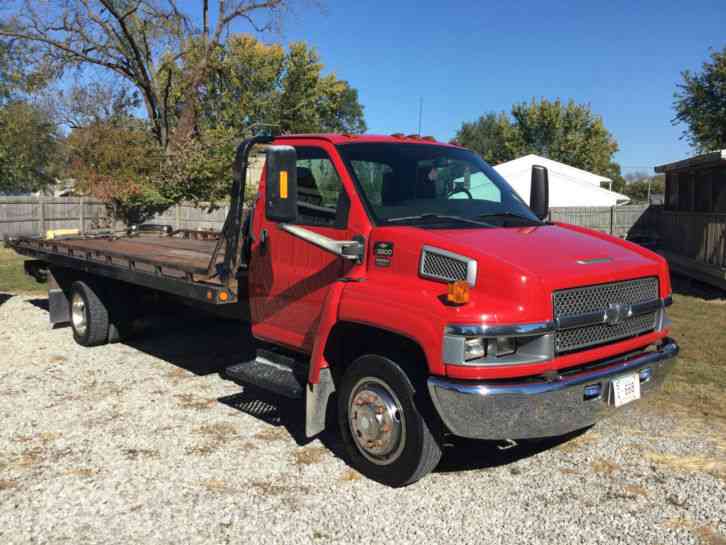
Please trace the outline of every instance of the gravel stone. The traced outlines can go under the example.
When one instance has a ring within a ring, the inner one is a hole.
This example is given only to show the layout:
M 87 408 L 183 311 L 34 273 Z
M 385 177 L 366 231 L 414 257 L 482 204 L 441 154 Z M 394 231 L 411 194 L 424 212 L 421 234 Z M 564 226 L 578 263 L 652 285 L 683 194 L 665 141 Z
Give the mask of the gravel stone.
M 439 469 L 418 483 L 403 489 L 391 489 L 362 477 L 342 460 L 342 448 L 334 432 L 308 442 L 303 431 L 304 406 L 221 379 L 218 371 L 239 360 L 249 346 L 243 325 L 202 318 L 194 311 L 147 321 L 145 334 L 131 342 L 86 349 L 75 344 L 69 328 L 49 329 L 44 299 L 16 295 L 0 306 L 0 544 L 57 543 L 110 544 L 145 543 L 365 543 L 620 544 L 726 544 L 726 429 L 722 422 L 706 421 L 684 412 L 665 412 L 635 404 L 584 433 L 500 450 L 494 443 L 457 440 L 447 447 Z

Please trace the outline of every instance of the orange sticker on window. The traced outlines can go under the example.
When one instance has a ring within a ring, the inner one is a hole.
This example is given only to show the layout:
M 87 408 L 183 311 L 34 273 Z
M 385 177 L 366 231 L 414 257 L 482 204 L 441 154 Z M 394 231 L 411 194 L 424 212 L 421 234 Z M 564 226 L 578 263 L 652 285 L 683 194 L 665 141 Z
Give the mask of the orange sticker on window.
M 288 199 L 288 172 L 283 170 L 284 171 L 280 171 L 279 191 L 279 195 L 281 199 Z

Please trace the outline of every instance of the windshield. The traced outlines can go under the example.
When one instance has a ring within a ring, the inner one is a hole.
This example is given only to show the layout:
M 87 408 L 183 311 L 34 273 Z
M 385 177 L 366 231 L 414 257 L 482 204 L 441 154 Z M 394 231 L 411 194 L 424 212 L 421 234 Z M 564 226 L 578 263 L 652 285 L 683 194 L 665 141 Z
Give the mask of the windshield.
M 541 223 L 523 201 L 499 174 L 475 154 L 467 150 L 444 146 L 398 143 L 352 143 L 338 146 L 339 151 L 356 181 L 377 224 L 398 224 L 413 223 L 424 225 L 456 224 L 466 228 L 517 225 L 532 225 Z

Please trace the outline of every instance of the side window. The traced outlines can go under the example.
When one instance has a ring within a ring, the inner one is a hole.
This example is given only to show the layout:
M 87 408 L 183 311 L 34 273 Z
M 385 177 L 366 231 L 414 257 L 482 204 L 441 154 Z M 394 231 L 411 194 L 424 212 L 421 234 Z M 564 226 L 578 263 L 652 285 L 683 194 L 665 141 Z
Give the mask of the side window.
M 324 226 L 343 228 L 347 225 L 347 218 L 349 206 L 348 197 L 344 190 L 339 176 L 328 154 L 322 148 L 308 147 L 297 147 L 298 213 L 298 219 L 297 223 L 301 225 Z

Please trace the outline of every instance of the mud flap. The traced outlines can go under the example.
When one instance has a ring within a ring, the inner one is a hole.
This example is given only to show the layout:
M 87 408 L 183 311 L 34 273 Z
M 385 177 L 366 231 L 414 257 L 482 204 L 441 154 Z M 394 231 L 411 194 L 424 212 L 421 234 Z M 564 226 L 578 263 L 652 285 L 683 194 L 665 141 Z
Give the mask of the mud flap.
M 308 383 L 306 387 L 306 415 L 305 426 L 306 436 L 309 438 L 316 436 L 325 429 L 327 408 L 330 395 L 335 391 L 335 386 L 331 372 L 329 368 L 322 368 L 319 373 L 319 382 L 315 384 Z
M 70 321 L 70 305 L 69 300 L 66 294 L 59 284 L 51 269 L 49 269 L 47 274 L 48 290 L 49 320 L 51 328 L 62 325 L 67 325 Z

